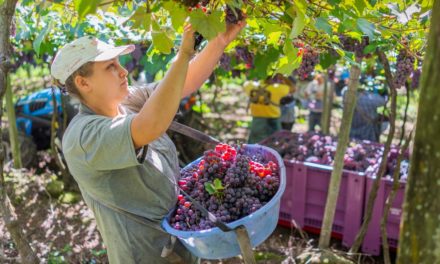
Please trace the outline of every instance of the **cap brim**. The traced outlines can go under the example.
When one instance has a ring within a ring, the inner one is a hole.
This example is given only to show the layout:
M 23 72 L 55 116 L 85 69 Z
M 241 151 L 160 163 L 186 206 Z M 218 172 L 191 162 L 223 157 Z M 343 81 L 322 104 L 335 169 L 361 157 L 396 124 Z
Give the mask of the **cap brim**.
M 133 45 L 124 45 L 126 46 L 121 46 L 106 50 L 97 56 L 91 59 L 90 61 L 103 61 L 110 60 L 121 55 L 129 54 L 135 50 L 135 46 Z

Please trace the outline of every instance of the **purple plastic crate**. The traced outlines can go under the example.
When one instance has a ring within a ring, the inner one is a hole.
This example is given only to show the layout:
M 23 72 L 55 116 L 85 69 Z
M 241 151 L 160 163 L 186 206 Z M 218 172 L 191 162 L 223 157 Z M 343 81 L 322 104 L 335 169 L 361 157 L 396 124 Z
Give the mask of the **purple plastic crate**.
M 332 167 L 309 163 L 285 161 L 286 171 L 286 189 L 281 199 L 280 214 L 280 223 L 285 225 L 291 224 L 293 219 L 299 227 L 314 230 L 318 230 L 321 228 L 332 170 Z M 356 172 L 348 171 L 344 170 L 343 172 L 334 220 L 333 229 L 333 235 L 342 239 L 345 246 L 351 246 L 360 227 L 362 218 L 365 186 L 365 176 Z
M 392 179 L 386 178 L 382 178 L 380 184 L 377 197 L 373 209 L 371 221 L 363 242 L 362 251 L 365 253 L 373 255 L 380 255 L 381 252 L 382 240 L 380 228 L 380 224 L 383 214 L 386 201 L 392 189 L 393 182 Z M 399 236 L 399 229 L 402 211 L 402 207 L 404 199 L 405 188 L 406 182 L 400 180 L 399 184 L 400 184 L 388 216 L 387 227 L 387 233 L 389 246 L 397 249 Z M 366 177 L 365 207 L 366 209 L 369 194 L 374 182 L 374 178 Z
M 284 193 L 281 198 L 280 209 L 279 220 L 280 224 L 290 227 L 293 216 L 294 208 L 294 203 L 298 203 L 295 201 L 295 196 L 293 192 L 294 191 L 293 186 L 297 185 L 294 181 L 301 177 L 296 176 L 296 178 L 293 174 L 294 167 L 294 163 L 284 160 L 285 167 L 286 171 L 286 188 Z

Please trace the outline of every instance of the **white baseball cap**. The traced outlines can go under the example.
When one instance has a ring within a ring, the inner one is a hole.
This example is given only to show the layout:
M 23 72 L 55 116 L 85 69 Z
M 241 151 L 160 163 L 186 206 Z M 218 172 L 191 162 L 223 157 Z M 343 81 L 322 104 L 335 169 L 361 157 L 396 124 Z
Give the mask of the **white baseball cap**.
M 135 45 L 128 45 L 116 47 L 106 43 L 92 36 L 84 36 L 73 41 L 67 44 L 58 51 L 51 66 L 51 74 L 55 79 L 59 80 L 61 84 L 65 84 L 65 82 L 71 74 L 72 74 L 83 65 L 88 62 L 104 61 L 112 59 L 120 55 L 128 54 L 135 50 Z

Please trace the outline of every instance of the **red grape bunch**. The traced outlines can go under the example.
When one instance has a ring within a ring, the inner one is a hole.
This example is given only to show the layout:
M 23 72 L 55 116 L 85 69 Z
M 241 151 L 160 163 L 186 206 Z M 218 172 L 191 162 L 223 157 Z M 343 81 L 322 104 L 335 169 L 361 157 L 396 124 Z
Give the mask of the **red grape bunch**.
M 415 58 L 411 55 L 405 49 L 401 49 L 397 57 L 396 66 L 396 70 L 394 78 L 394 84 L 396 88 L 400 88 L 405 85 L 406 81 L 413 71 Z
M 297 73 L 300 80 L 306 80 L 311 74 L 314 71 L 315 67 L 319 62 L 319 55 L 317 51 L 309 47 L 304 48 L 304 49 L 300 48 L 299 55 L 303 54 L 302 55 L 302 61 L 298 69 L 297 68 Z
M 202 159 L 197 163 L 182 170 L 179 186 L 196 201 L 223 222 L 230 222 L 246 216 L 254 212 L 266 204 L 275 194 L 279 187 L 279 170 L 277 164 L 271 161 L 266 162 L 257 155 L 249 156 L 241 146 L 233 147 L 226 144 L 218 144 L 214 150 L 206 151 Z M 186 231 L 190 230 L 195 231 L 207 229 L 216 226 L 193 205 L 187 197 L 179 194 L 175 212 L 170 219 L 171 226 L 176 229 Z M 259 161 L 252 159 L 258 156 Z

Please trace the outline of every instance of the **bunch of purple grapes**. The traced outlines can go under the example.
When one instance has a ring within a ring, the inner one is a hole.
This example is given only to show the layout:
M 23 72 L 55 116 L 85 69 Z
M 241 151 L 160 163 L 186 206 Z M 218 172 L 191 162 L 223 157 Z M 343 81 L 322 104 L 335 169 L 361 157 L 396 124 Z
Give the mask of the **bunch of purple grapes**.
M 396 66 L 396 70 L 394 78 L 394 84 L 396 88 L 400 88 L 405 85 L 406 81 L 413 71 L 414 67 L 415 58 L 411 55 L 404 49 L 401 49 L 397 57 Z
M 34 66 L 34 68 L 37 64 L 35 57 L 36 56 L 35 52 L 31 51 L 22 51 L 17 53 L 17 58 L 16 63 L 17 61 L 18 66 L 20 66 L 24 64 L 28 64 Z
M 305 48 L 302 57 L 302 61 L 298 69 L 297 68 L 297 72 L 299 79 L 303 81 L 307 79 L 312 72 L 314 71 L 315 67 L 319 62 L 319 55 L 317 51 L 313 49 L 309 48 Z
M 356 57 L 362 58 L 363 57 L 369 56 L 369 54 L 364 54 L 364 51 L 365 47 L 369 45 L 369 37 L 367 36 L 363 36 L 361 40 L 362 41 L 359 41 L 353 38 L 345 36 L 346 35 L 339 35 L 339 40 L 342 46 L 342 49 L 349 52 L 354 52 Z
M 418 88 L 419 86 L 421 74 L 421 70 L 422 69 L 418 68 L 412 73 L 411 84 L 411 88 L 414 90 Z
M 225 53 L 223 53 L 222 56 L 221 56 L 219 61 L 220 65 L 221 68 L 228 72 L 231 70 L 231 57 L 229 56 Z
M 279 187 L 279 171 L 275 163 L 269 161 L 266 165 L 266 169 L 271 168 L 270 173 L 264 172 L 264 177 L 257 175 L 259 170 L 255 167 L 256 162 L 240 148 L 235 152 L 230 146 L 223 148 L 205 152 L 203 158 L 200 162 L 193 165 L 182 170 L 179 182 L 180 187 L 186 191 L 190 196 L 220 220 L 227 223 L 244 217 L 256 211 L 266 204 L 275 194 Z M 175 212 L 170 219 L 171 226 L 176 229 L 186 231 L 197 231 L 211 228 L 216 226 L 209 219 L 194 206 L 187 197 L 179 195 Z M 210 192 L 207 186 L 216 182 L 221 181 L 221 188 L 216 189 L 215 193 Z
M 240 8 L 237 8 L 231 7 L 228 5 L 227 4 L 225 11 L 225 18 L 226 24 L 236 24 L 244 18 L 243 13 Z
M 253 66 L 253 62 L 254 58 L 253 54 L 249 51 L 247 47 L 244 47 L 238 46 L 235 48 L 236 52 L 236 58 L 238 62 L 241 61 L 246 64 L 248 68 Z

